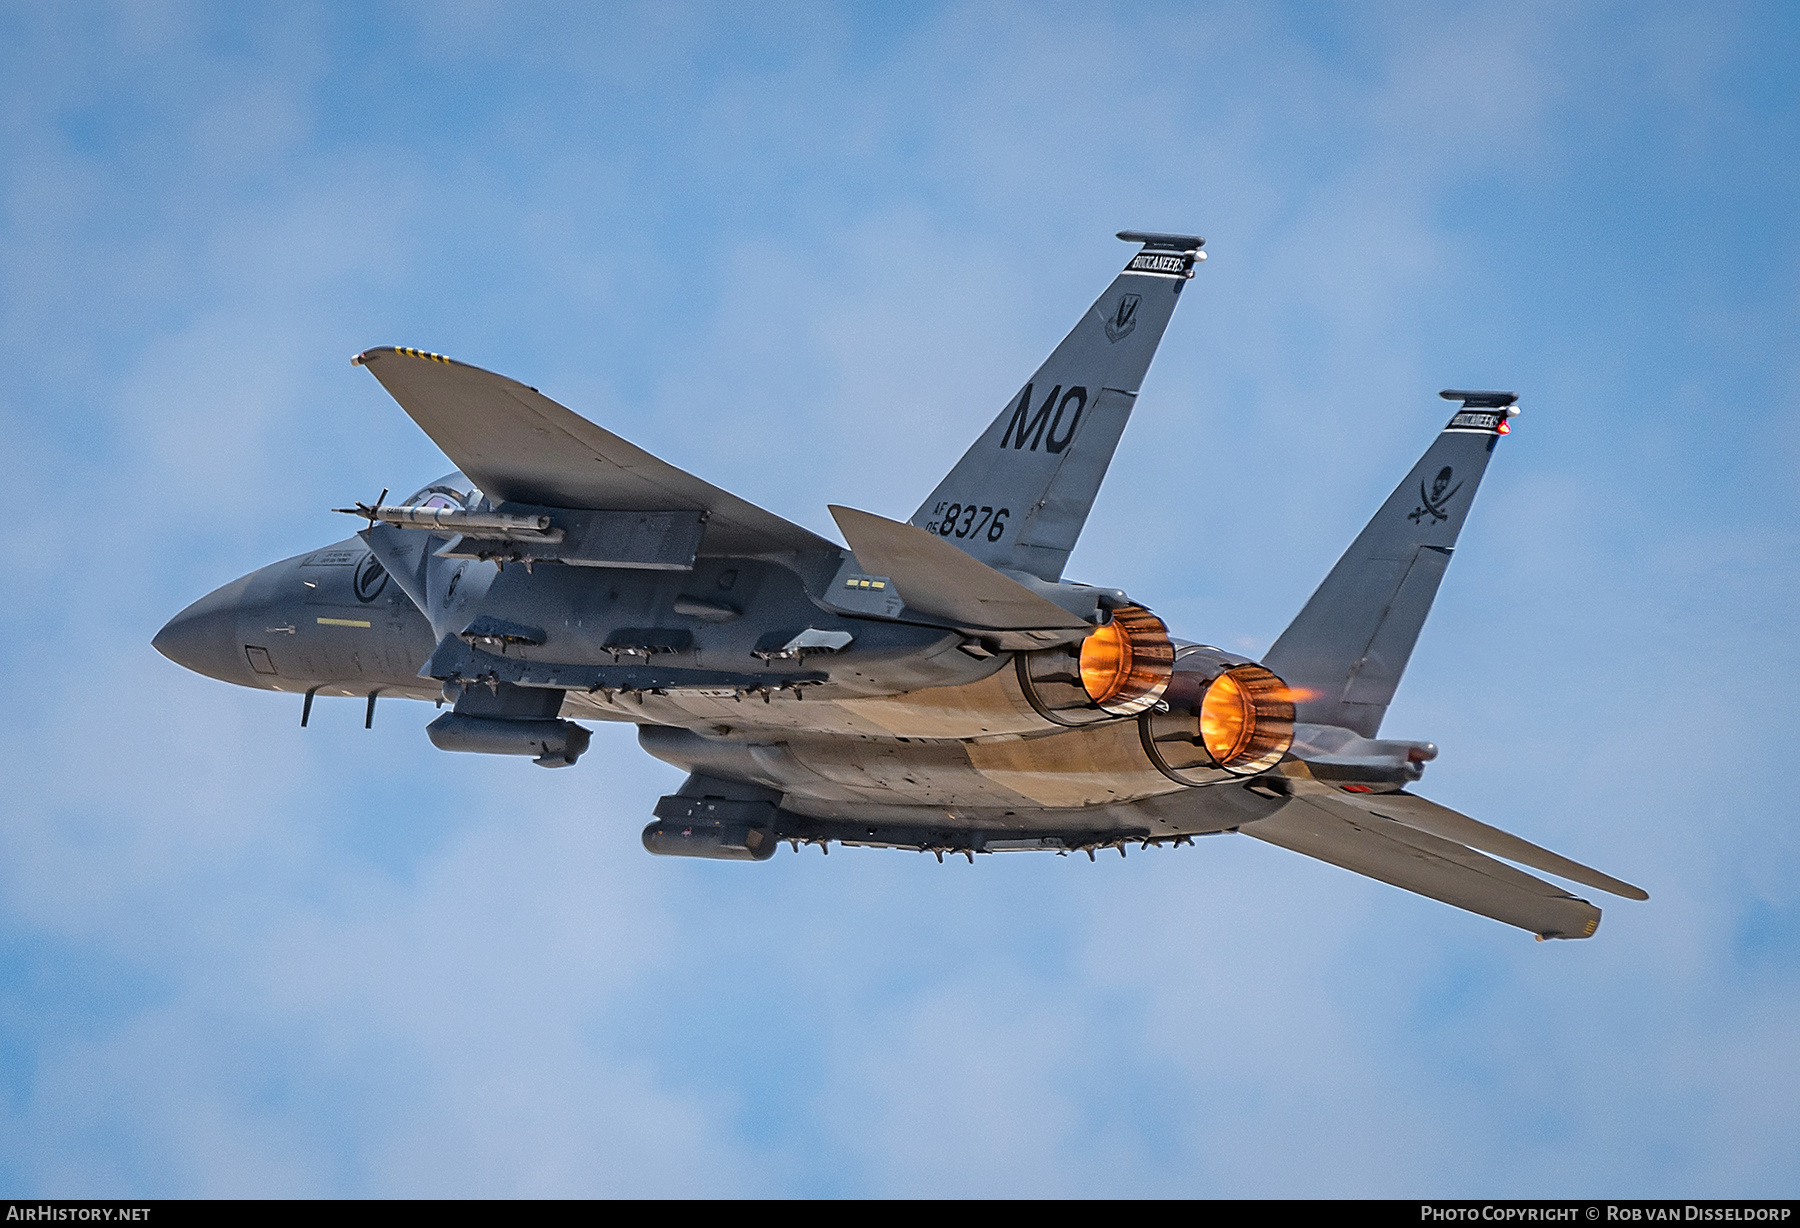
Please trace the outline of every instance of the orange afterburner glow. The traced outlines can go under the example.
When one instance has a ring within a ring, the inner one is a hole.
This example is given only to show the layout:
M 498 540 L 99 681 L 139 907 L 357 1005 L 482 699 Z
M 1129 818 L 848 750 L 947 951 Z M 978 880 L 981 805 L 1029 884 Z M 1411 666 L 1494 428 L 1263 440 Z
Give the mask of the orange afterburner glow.
M 1095 627 L 1078 643 L 1017 655 L 1015 666 L 1021 691 L 1033 709 L 1049 723 L 1076 728 L 1139 714 L 1157 704 L 1168 688 L 1174 669 L 1175 650 L 1163 622 L 1142 606 L 1126 605 L 1111 610 L 1107 623 Z
M 1211 683 L 1202 701 L 1198 720 L 1201 742 L 1218 767 L 1238 775 L 1252 775 L 1271 768 L 1283 758 L 1293 740 L 1295 711 L 1292 691 L 1281 678 L 1260 665 L 1244 664 L 1228 669 Z
M 1096 706 L 1115 715 L 1132 715 L 1152 705 L 1167 687 L 1173 664 L 1173 647 L 1163 622 L 1142 606 L 1128 605 L 1113 610 L 1111 620 L 1091 633 L 1080 645 L 1079 671 L 1082 687 Z
M 1099 628 L 1082 643 L 1080 653 L 1080 673 L 1083 686 L 1093 700 L 1098 703 L 1113 698 L 1125 685 L 1128 679 L 1131 659 L 1129 634 L 1115 622 Z
M 1165 695 L 1167 702 L 1144 712 L 1140 718 L 1141 739 L 1146 753 L 1157 769 L 1182 785 L 1206 785 L 1231 777 L 1253 776 L 1278 765 L 1292 744 L 1294 732 L 1294 691 L 1268 669 L 1246 661 L 1231 665 L 1219 650 L 1192 645 L 1182 650 L 1182 660 Z
M 1255 728 L 1256 715 L 1248 696 L 1231 672 L 1223 674 L 1209 686 L 1201 705 L 1199 716 L 1200 741 L 1216 764 L 1224 765 L 1234 761 L 1245 749 Z

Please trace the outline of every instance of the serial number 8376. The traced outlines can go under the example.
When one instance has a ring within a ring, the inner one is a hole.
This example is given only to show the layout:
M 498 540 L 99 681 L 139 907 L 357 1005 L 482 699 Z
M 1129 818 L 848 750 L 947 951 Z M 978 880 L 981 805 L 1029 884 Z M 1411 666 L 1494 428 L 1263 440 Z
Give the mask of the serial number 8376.
M 925 524 L 927 531 L 946 537 L 964 538 L 984 536 L 989 542 L 998 542 L 1004 534 L 1010 510 L 1006 508 L 995 509 L 990 506 L 940 502 L 934 510 L 938 519 Z

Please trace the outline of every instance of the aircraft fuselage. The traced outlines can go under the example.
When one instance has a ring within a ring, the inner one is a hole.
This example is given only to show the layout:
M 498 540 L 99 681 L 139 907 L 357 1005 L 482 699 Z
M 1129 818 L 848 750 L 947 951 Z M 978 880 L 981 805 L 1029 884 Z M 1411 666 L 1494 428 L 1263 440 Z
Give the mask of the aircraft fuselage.
M 1235 830 L 1554 938 L 1593 934 L 1598 908 L 1495 859 L 1501 857 L 1637 899 L 1641 890 L 1406 792 L 1438 748 L 1377 736 L 1492 453 L 1516 412 L 1512 392 L 1446 390 L 1461 406 L 1261 662 L 1181 639 L 1122 591 L 1064 581 L 1065 568 L 1184 286 L 1204 256 L 1198 236 L 1122 232 L 1142 247 L 907 522 L 831 506 L 848 549 L 667 463 L 521 383 L 423 350 L 382 346 L 355 356 L 461 469 L 400 502 L 343 508 L 368 522 L 357 536 L 260 569 L 193 603 L 157 635 L 155 646 L 183 666 L 238 685 L 303 694 L 302 724 L 318 694 L 363 697 L 369 721 L 383 695 L 446 704 L 425 729 L 442 751 L 527 756 L 542 767 L 570 767 L 588 750 L 590 721 L 632 722 L 645 751 L 689 773 L 681 788 L 657 801 L 642 841 L 651 853 L 762 861 L 781 841 L 881 845 L 948 853 L 1115 848 Z

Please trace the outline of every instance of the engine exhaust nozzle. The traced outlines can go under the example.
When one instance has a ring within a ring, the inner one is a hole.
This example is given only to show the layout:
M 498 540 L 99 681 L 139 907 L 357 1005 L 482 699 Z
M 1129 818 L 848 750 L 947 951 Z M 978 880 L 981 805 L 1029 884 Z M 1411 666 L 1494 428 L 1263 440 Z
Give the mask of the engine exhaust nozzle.
M 1293 745 L 1295 711 L 1291 692 L 1283 680 L 1265 667 L 1204 646 L 1182 648 L 1161 706 L 1144 713 L 1140 723 L 1144 749 L 1160 772 L 1183 784 L 1201 785 L 1232 777 L 1254 776 L 1276 765 Z

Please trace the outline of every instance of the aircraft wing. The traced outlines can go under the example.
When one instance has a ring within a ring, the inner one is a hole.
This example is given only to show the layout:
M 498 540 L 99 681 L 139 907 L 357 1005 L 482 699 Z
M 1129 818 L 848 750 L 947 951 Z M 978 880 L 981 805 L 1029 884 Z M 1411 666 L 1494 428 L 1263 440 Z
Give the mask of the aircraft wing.
M 441 449 L 491 500 L 581 509 L 629 511 L 703 511 L 709 514 L 701 552 L 743 554 L 836 551 L 833 543 L 671 465 L 585 419 L 533 389 L 508 378 L 441 356 L 407 348 L 379 347 L 358 355 L 352 362 L 366 367 Z
M 1504 855 L 1515 856 L 1528 850 L 1537 861 L 1551 859 L 1565 867 L 1608 882 L 1618 894 L 1647 898 L 1641 891 L 1410 794 L 1366 795 L 1358 800 L 1324 787 L 1297 792 L 1284 807 L 1269 817 L 1242 825 L 1242 833 L 1549 938 L 1586 938 L 1598 928 L 1602 911 L 1588 902 L 1476 850 L 1463 840 L 1473 838 L 1491 847 L 1515 840 Z M 1376 811 L 1375 806 L 1405 815 L 1399 819 Z M 1411 799 L 1397 806 L 1395 798 Z

